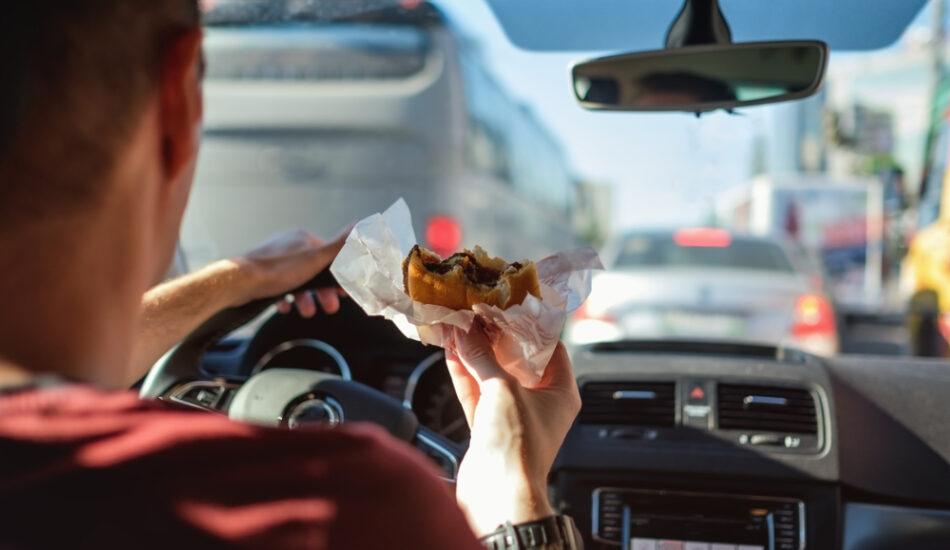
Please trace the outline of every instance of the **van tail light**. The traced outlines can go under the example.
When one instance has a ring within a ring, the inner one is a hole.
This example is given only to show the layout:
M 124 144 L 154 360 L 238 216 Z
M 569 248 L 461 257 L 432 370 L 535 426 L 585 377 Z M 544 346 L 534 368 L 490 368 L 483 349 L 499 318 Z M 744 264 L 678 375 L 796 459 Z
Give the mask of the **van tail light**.
M 458 250 L 462 240 L 462 234 L 461 229 L 458 223 L 454 218 L 447 216 L 434 216 L 428 220 L 425 231 L 427 247 L 444 258 L 446 258 Z
M 944 314 L 939 317 L 937 325 L 939 330 L 945 341 L 950 342 L 950 315 Z
M 795 317 L 792 332 L 794 336 L 800 338 L 814 336 L 835 334 L 836 330 L 834 314 L 831 306 L 826 299 L 818 295 L 806 294 L 798 299 L 795 308 Z
M 674 243 L 681 247 L 725 248 L 731 245 L 732 241 L 732 236 L 728 231 L 717 228 L 689 228 L 676 231 L 673 236 Z

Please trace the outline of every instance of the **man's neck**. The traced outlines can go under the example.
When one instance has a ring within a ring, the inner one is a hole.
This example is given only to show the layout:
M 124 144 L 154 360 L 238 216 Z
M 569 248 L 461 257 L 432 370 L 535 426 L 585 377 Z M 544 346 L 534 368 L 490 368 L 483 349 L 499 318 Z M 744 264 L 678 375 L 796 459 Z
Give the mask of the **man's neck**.
M 84 220 L 73 223 L 66 219 L 44 220 L 13 235 L 7 233 L 0 236 L 0 292 L 5 306 L 0 311 L 0 356 L 4 361 L 4 377 L 11 380 L 22 379 L 25 373 L 52 374 L 114 388 L 114 373 L 121 372 L 129 358 L 143 285 L 141 273 L 136 273 L 135 232 L 128 220 L 104 213 L 99 217 L 86 215 Z

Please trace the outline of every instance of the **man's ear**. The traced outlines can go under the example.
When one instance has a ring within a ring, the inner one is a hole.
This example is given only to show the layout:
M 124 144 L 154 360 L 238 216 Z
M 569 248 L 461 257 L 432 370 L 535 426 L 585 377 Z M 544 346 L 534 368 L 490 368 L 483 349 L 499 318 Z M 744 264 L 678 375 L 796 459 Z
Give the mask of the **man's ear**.
M 198 152 L 203 105 L 201 82 L 203 77 L 202 32 L 199 28 L 178 35 L 166 48 L 161 60 L 160 101 L 160 120 L 162 135 L 161 143 L 164 174 L 166 182 L 176 182 L 181 178 L 183 171 L 190 166 Z

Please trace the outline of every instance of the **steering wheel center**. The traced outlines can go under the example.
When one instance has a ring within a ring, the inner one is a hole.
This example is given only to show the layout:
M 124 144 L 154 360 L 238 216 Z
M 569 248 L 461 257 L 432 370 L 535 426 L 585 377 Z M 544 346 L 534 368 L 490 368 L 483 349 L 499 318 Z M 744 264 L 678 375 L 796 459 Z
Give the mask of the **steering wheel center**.
M 327 427 L 334 427 L 341 423 L 344 417 L 342 407 L 337 401 L 329 397 L 319 397 L 309 394 L 303 401 L 291 405 L 289 413 L 285 415 L 285 424 L 290 429 L 309 429 Z

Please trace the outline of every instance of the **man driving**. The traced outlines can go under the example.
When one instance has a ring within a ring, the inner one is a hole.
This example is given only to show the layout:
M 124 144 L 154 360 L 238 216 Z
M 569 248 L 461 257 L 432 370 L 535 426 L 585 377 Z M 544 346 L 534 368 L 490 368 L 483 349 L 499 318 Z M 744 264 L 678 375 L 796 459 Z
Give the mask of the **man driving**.
M 0 90 L 0 255 L 2 259 L 0 333 L 0 548 L 78 547 L 401 548 L 576 548 L 570 521 L 556 516 L 546 496 L 546 476 L 580 405 L 570 361 L 560 345 L 537 388 L 524 389 L 499 366 L 486 337 L 479 330 L 454 334 L 459 348 L 446 359 L 471 430 L 470 448 L 460 466 L 454 502 L 423 457 L 376 428 L 363 426 L 305 432 L 281 431 L 230 422 L 224 416 L 169 408 L 121 390 L 140 378 L 158 357 L 219 310 L 296 289 L 330 264 L 342 245 L 342 236 L 326 244 L 301 231 L 280 236 L 242 257 L 226 260 L 149 290 L 169 267 L 192 182 L 202 130 L 202 34 L 197 0 L 36 0 L 10 3 L 0 24 L 5 77 Z M 317 312 L 312 293 L 297 294 L 296 305 L 305 316 Z M 322 290 L 315 300 L 329 313 L 339 306 L 334 292 Z

